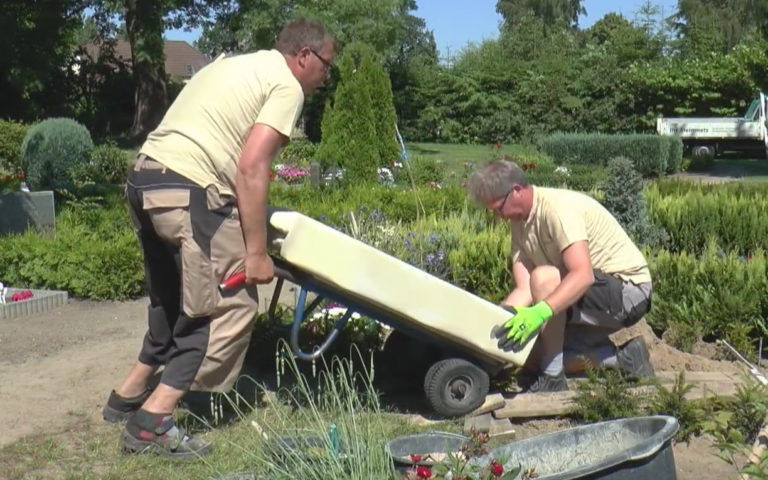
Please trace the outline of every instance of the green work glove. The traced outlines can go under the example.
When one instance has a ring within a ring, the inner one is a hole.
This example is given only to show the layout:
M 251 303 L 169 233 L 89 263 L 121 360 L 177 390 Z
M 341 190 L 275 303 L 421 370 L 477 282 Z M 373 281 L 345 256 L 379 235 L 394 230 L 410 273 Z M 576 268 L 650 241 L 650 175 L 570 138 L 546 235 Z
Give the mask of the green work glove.
M 500 328 L 498 327 L 494 328 L 494 335 L 498 340 L 498 347 L 504 351 L 517 350 L 522 349 L 532 335 L 538 331 L 544 323 L 553 316 L 553 312 L 550 306 L 546 302 L 542 301 L 532 306 L 517 309 L 517 313 Z

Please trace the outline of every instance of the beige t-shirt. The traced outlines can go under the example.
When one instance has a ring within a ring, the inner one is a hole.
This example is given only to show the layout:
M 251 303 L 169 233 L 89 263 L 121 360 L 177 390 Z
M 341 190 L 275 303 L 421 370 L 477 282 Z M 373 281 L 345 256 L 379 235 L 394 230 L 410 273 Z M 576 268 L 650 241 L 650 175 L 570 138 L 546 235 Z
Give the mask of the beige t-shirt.
M 512 222 L 512 247 L 513 261 L 520 260 L 526 261 L 533 266 L 550 265 L 565 270 L 561 252 L 574 243 L 583 240 L 587 240 L 593 269 L 599 269 L 606 273 L 615 275 L 623 280 L 638 284 L 652 281 L 646 259 L 618 222 L 598 201 L 583 193 L 561 189 L 533 187 L 533 205 L 529 218 L 523 222 Z
M 237 166 L 250 130 L 256 124 L 266 124 L 289 138 L 303 107 L 304 96 L 301 86 L 288 67 L 283 55 L 276 50 L 262 50 L 254 53 L 219 59 L 199 71 L 182 90 L 165 115 L 160 125 L 149 136 L 139 152 L 152 158 L 203 187 L 215 185 L 223 195 L 234 195 Z

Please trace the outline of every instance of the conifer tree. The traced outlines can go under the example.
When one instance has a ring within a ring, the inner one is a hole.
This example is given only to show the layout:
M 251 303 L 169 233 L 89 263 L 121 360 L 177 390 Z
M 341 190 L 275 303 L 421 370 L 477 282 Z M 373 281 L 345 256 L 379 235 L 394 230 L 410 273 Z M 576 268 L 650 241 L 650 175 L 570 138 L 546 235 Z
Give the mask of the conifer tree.
M 326 107 L 322 123 L 322 141 L 316 156 L 324 167 L 336 165 L 345 169 L 345 181 L 371 183 L 377 180 L 377 169 L 382 166 L 391 166 L 398 154 L 395 126 L 396 117 L 392 100 L 391 86 L 386 71 L 371 46 L 363 43 L 354 43 L 347 46 L 339 61 L 340 80 L 333 99 Z

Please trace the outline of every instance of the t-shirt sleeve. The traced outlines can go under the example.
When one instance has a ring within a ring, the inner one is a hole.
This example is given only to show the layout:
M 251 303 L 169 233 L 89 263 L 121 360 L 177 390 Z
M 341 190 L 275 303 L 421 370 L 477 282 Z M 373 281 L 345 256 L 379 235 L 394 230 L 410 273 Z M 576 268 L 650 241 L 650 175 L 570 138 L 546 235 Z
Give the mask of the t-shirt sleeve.
M 571 205 L 560 204 L 558 205 L 553 205 L 549 213 L 547 222 L 549 233 L 561 253 L 564 250 L 574 243 L 588 240 L 586 225 L 585 212 L 579 207 L 575 207 Z
M 298 120 L 303 104 L 304 99 L 303 92 L 294 86 L 284 83 L 277 83 L 271 90 L 267 99 L 261 109 L 255 123 L 267 125 L 273 128 L 284 135 L 290 137 L 294 126 Z

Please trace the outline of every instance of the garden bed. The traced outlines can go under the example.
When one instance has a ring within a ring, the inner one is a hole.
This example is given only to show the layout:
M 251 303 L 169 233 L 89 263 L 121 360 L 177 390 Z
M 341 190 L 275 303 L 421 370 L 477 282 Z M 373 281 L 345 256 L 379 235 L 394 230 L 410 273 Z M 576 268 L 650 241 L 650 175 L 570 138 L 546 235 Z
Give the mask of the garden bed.
M 67 304 L 69 294 L 65 291 L 51 290 L 41 290 L 35 289 L 31 290 L 33 297 L 23 300 L 14 302 L 10 300 L 14 294 L 20 293 L 28 290 L 27 289 L 9 288 L 5 299 L 10 303 L 0 304 L 0 320 L 7 320 L 19 317 L 27 316 L 51 310 Z

